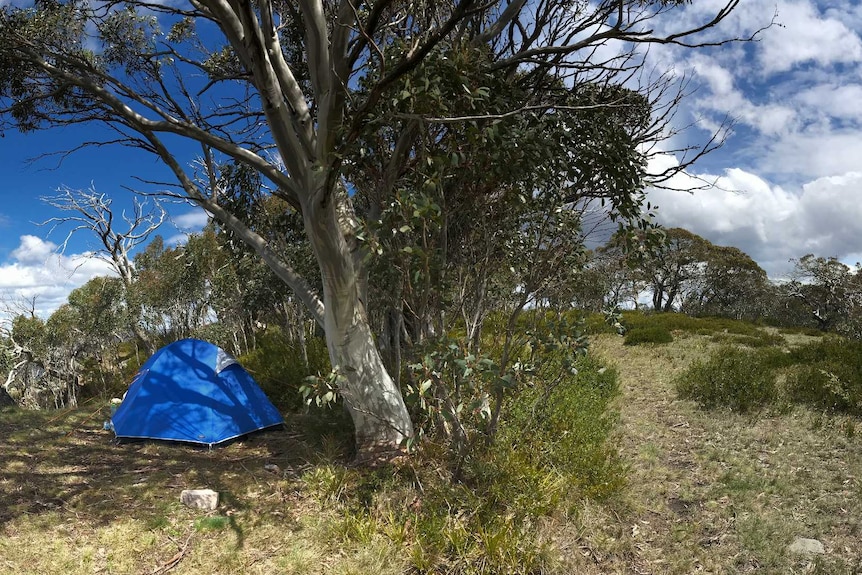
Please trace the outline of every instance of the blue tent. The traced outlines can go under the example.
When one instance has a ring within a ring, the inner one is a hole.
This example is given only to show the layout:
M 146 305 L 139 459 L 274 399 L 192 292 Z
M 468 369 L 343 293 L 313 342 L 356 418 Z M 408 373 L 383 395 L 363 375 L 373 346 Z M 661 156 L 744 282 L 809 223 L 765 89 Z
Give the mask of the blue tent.
M 112 426 L 118 439 L 155 439 L 199 443 L 211 446 L 252 432 L 283 423 L 283 418 L 247 371 L 231 356 L 212 343 L 194 339 L 186 339 L 175 342 L 160 349 L 143 365 L 133 380 L 121 404 L 111 418 Z

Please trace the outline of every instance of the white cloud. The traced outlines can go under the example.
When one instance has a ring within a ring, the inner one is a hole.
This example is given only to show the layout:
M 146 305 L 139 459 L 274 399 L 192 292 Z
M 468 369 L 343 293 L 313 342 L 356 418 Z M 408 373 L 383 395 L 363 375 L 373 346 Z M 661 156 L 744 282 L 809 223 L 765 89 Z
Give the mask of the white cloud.
M 821 13 L 811 2 L 804 1 L 796 2 L 780 2 L 778 7 L 780 27 L 775 27 L 763 35 L 758 60 L 764 71 L 768 73 L 785 72 L 801 64 L 812 63 L 824 66 L 840 63 L 855 63 L 862 62 L 862 41 L 857 33 L 851 29 L 837 16 L 828 16 Z
M 181 214 L 171 216 L 172 221 L 177 229 L 186 232 L 193 232 L 202 230 L 207 223 L 210 216 L 205 210 L 199 208 L 192 211 Z
M 736 79 L 729 69 L 714 59 L 702 56 L 696 56 L 689 60 L 696 74 L 709 89 L 709 93 L 696 99 L 694 108 L 721 115 L 730 114 L 739 121 L 756 129 L 762 134 L 774 136 L 787 132 L 795 127 L 798 113 L 791 107 L 783 104 L 771 103 L 758 104 L 749 99 L 742 91 L 735 86 Z
M 26 301 L 35 301 L 36 312 L 41 316 L 46 318 L 65 302 L 70 292 L 96 276 L 113 274 L 111 267 L 105 262 L 95 258 L 89 253 L 66 255 L 56 253 L 57 245 L 31 235 L 20 236 L 18 247 L 10 253 L 11 260 L 0 265 L 0 302 L 6 307 L 13 307 Z
M 798 103 L 803 105 L 811 111 L 812 115 L 819 114 L 825 117 L 858 122 L 862 120 L 862 84 L 856 83 L 842 85 L 837 82 L 831 81 L 813 86 L 800 92 L 796 99 Z
M 720 176 L 705 174 L 676 176 L 670 183 L 675 188 L 692 191 L 650 190 L 649 201 L 659 205 L 658 218 L 664 226 L 686 228 L 720 245 L 732 245 L 749 254 L 773 277 L 783 276 L 791 267 L 787 260 L 811 253 L 821 256 L 836 256 L 844 261 L 854 258 L 860 249 L 859 239 L 862 235 L 862 202 L 858 201 L 858 190 L 862 189 L 862 173 L 854 172 L 811 180 L 800 187 L 788 188 L 773 184 L 751 172 L 732 167 Z M 716 187 L 708 190 L 694 190 L 702 185 L 704 180 L 716 182 Z M 666 165 L 673 160 L 666 157 L 655 162 Z
M 57 249 L 57 245 L 51 242 L 43 240 L 33 235 L 25 235 L 20 237 L 20 245 L 10 254 L 17 262 L 28 264 L 44 262 L 49 256 L 55 253 Z

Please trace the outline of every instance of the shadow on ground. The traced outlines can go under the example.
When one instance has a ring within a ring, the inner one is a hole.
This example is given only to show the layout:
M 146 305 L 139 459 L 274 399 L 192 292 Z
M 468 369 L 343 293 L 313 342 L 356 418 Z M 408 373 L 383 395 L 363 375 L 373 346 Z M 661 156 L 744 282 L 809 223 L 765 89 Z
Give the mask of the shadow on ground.
M 273 475 L 290 481 L 312 464 L 332 455 L 331 441 L 327 454 L 322 452 L 319 443 L 310 438 L 301 417 L 292 417 L 285 427 L 257 433 L 223 447 L 211 449 L 186 445 L 151 442 L 115 444 L 112 433 L 101 428 L 107 414 L 87 408 L 57 412 L 36 412 L 0 407 L 0 528 L 20 516 L 54 512 L 69 513 L 93 526 L 104 525 L 123 515 L 131 515 L 157 527 L 169 511 L 177 505 L 181 489 L 210 488 L 220 492 L 222 498 L 221 513 L 244 509 L 244 494 L 252 484 L 272 483 Z M 338 427 L 333 425 L 333 436 L 339 436 Z M 342 432 L 337 445 L 345 444 Z

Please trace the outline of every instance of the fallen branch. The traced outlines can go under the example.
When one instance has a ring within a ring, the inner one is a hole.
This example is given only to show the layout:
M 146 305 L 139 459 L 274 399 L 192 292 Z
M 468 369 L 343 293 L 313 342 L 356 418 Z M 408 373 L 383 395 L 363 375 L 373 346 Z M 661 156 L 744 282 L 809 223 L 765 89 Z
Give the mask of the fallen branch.
M 166 561 L 162 563 L 159 567 L 152 571 L 151 575 L 161 575 L 175 568 L 182 560 L 186 555 L 190 547 L 191 539 L 193 535 L 192 531 L 188 536 L 185 542 L 176 554 Z

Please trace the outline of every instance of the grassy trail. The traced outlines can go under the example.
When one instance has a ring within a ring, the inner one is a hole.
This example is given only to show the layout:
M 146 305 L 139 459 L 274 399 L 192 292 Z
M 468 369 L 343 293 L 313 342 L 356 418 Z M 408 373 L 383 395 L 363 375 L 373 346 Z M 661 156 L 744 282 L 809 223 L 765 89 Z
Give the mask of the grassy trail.
M 690 402 L 678 400 L 671 381 L 695 358 L 705 357 L 713 344 L 700 335 L 681 338 L 667 346 L 622 346 L 622 339 L 603 335 L 594 342 L 593 350 L 618 368 L 621 380 L 619 440 L 624 460 L 630 464 L 628 489 L 620 501 L 610 503 L 615 508 L 581 544 L 582 555 L 590 554 L 599 572 L 654 573 L 862 573 L 862 427 L 856 419 L 822 415 L 798 408 L 790 413 L 743 416 L 724 411 L 704 412 Z M 786 550 L 795 537 L 815 538 L 825 544 L 825 555 L 797 556 Z

